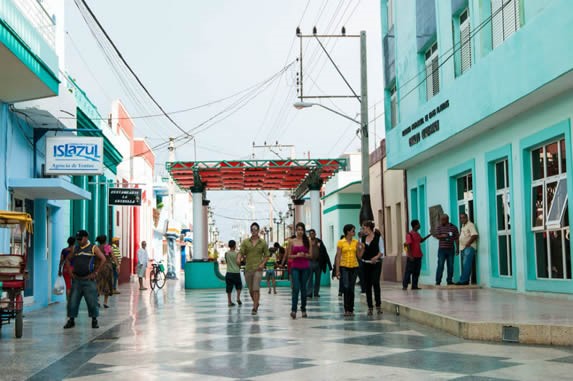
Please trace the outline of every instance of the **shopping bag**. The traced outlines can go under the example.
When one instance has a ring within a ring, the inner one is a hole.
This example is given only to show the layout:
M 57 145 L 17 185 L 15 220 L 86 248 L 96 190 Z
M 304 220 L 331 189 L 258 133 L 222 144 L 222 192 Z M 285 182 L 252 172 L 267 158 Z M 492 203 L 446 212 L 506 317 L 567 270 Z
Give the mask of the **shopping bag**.
M 53 294 L 58 295 L 60 295 L 64 294 L 65 290 L 65 282 L 62 276 L 58 276 L 55 282 L 53 290 Z

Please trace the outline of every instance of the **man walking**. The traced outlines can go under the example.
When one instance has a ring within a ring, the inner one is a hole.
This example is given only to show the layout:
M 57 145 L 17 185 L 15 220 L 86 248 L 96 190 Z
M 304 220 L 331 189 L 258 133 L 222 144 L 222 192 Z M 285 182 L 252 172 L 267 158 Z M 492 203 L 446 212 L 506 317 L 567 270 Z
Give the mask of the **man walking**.
M 141 246 L 138 251 L 137 256 L 138 261 L 136 271 L 138 276 L 139 284 L 139 290 L 147 290 L 147 288 L 143 286 L 143 280 L 145 277 L 148 264 L 148 254 L 146 248 L 146 241 L 142 241 Z
M 469 285 L 470 281 L 470 276 L 472 271 L 475 255 L 477 251 L 477 245 L 478 233 L 473 222 L 469 221 L 468 217 L 466 213 L 461 213 L 460 215 L 461 229 L 459 241 L 461 251 L 462 269 L 462 274 L 459 281 L 455 285 Z
M 422 262 L 423 254 L 421 248 L 421 244 L 432 235 L 430 234 L 423 238 L 421 236 L 418 232 L 420 228 L 420 222 L 417 220 L 411 220 L 411 226 L 412 230 L 406 234 L 407 255 L 407 259 L 405 272 L 403 280 L 403 290 L 407 290 L 407 288 L 411 277 L 412 290 L 419 290 L 418 283 Z
M 88 309 L 88 313 L 92 320 L 92 328 L 99 328 L 98 320 L 99 312 L 96 280 L 99 270 L 106 262 L 106 258 L 99 248 L 88 240 L 89 235 L 86 230 L 79 230 L 76 235 L 76 239 L 77 243 L 72 254 L 66 257 L 66 262 L 72 277 L 72 287 L 69 300 L 67 307 L 68 320 L 63 329 L 68 329 L 75 326 L 75 320 L 79 311 L 79 307 L 82 297 L 85 299 Z M 73 269 L 68 265 L 73 260 Z
M 269 250 L 266 242 L 259 235 L 260 228 L 257 222 L 253 222 L 250 227 L 251 233 L 252 234 L 250 238 L 241 242 L 239 254 L 239 261 L 245 260 L 245 278 L 253 304 L 252 315 L 257 315 L 260 297 L 260 285 L 267 259 L 269 255 Z
M 319 261 L 320 257 L 320 252 L 322 244 L 321 240 L 316 237 L 316 233 L 315 229 L 310 229 L 309 232 L 310 244 L 312 248 L 311 252 L 312 256 L 309 264 L 310 266 L 310 273 L 307 284 L 307 298 L 319 297 L 321 274 L 321 270 Z
M 453 285 L 454 257 L 459 250 L 459 232 L 456 226 L 449 222 L 449 217 L 447 214 L 443 214 L 440 218 L 440 226 L 437 227 L 434 237 L 439 240 L 438 259 L 438 263 L 435 282 L 438 287 L 441 283 L 444 267 L 444 262 L 446 263 L 447 269 L 447 276 L 446 280 L 448 285 Z M 457 246 L 458 251 L 455 250 Z

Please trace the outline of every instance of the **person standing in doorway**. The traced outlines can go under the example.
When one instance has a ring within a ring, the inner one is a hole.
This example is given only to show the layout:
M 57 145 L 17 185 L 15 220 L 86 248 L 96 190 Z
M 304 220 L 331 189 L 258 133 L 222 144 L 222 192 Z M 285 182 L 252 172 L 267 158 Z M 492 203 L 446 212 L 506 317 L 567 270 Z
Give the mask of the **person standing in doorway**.
M 236 291 L 236 300 L 238 305 L 242 305 L 240 295 L 242 288 L 242 283 L 240 273 L 240 262 L 237 261 L 238 254 L 236 250 L 236 243 L 233 239 L 228 242 L 229 250 L 225 254 L 225 261 L 227 268 L 225 277 L 226 285 L 226 290 L 228 301 L 228 306 L 231 307 L 236 305 L 232 301 L 231 295 L 234 287 Z
M 438 257 L 438 262 L 435 282 L 438 287 L 441 283 L 444 267 L 444 263 L 446 263 L 447 269 L 447 276 L 446 280 L 448 285 L 453 285 L 454 257 L 459 250 L 457 252 L 455 247 L 459 248 L 459 232 L 456 226 L 449 222 L 449 217 L 447 214 L 443 214 L 440 218 L 440 224 L 437 228 L 434 237 L 439 240 Z
M 146 241 L 142 241 L 140 247 L 137 252 L 137 261 L 138 259 L 136 270 L 138 276 L 139 286 L 139 290 L 143 291 L 148 289 L 143 286 L 143 280 L 145 277 L 148 264 L 149 257 L 147 252 L 146 247 L 147 246 Z
M 58 276 L 63 276 L 65 284 L 66 290 L 66 300 L 69 301 L 71 291 L 72 283 L 72 275 L 71 269 L 72 263 L 66 260 L 68 256 L 74 252 L 75 245 L 76 239 L 73 237 L 69 237 L 67 241 L 68 246 L 61 251 L 60 263 L 59 264 Z
M 260 285 L 267 259 L 269 255 L 269 251 L 266 241 L 259 236 L 260 228 L 259 223 L 253 222 L 250 227 L 251 233 L 251 238 L 242 241 L 239 252 L 239 262 L 245 261 L 245 278 L 253 304 L 251 314 L 257 316 L 260 298 Z
M 72 289 L 67 307 L 68 316 L 68 320 L 63 329 L 68 329 L 75 326 L 75 320 L 79 311 L 79 307 L 82 297 L 85 299 L 88 310 L 88 314 L 92 319 L 91 328 L 99 328 L 98 319 L 99 313 L 97 288 L 96 279 L 101 268 L 105 263 L 106 259 L 104 255 L 96 245 L 89 242 L 89 233 L 85 230 L 79 230 L 76 235 L 76 239 L 77 243 L 72 254 L 67 256 L 66 261 L 72 277 Z M 73 262 L 73 267 L 68 265 Z
M 475 256 L 477 251 L 477 245 L 478 233 L 473 222 L 469 221 L 467 213 L 461 213 L 460 216 L 461 228 L 459 242 L 459 247 L 461 251 L 462 271 L 460 279 L 455 285 L 469 285 Z
M 371 316 L 373 312 L 372 290 L 374 290 L 374 297 L 376 305 L 377 314 L 382 314 L 381 303 L 380 279 L 383 259 L 384 255 L 384 242 L 379 232 L 375 230 L 375 224 L 371 221 L 365 221 L 362 225 L 362 230 L 363 234 L 361 240 L 364 249 L 361 261 L 363 265 L 363 279 L 365 284 L 365 288 L 367 300 L 368 310 L 367 314 Z
M 316 237 L 316 233 L 315 229 L 310 229 L 309 232 L 310 244 L 312 247 L 312 256 L 309 263 L 310 265 L 309 271 L 308 282 L 306 288 L 306 292 L 307 298 L 312 298 L 313 296 L 317 298 L 319 297 L 321 274 L 321 270 L 319 261 L 321 241 Z
M 118 285 L 119 273 L 120 275 L 122 256 L 119 247 L 119 243 L 120 239 L 117 237 L 113 237 L 111 246 L 112 250 L 112 254 L 115 259 L 114 264 L 114 274 L 113 294 L 120 294 L 120 291 L 117 289 Z
M 411 220 L 411 231 L 407 233 L 406 237 L 407 253 L 407 259 L 404 277 L 403 278 L 403 290 L 407 290 L 411 278 L 412 290 L 419 290 L 418 281 L 421 269 L 423 254 L 421 248 L 421 243 L 428 239 L 432 234 L 428 234 L 426 237 L 422 238 L 418 232 L 420 228 L 420 222 L 417 220 Z
M 341 280 L 344 297 L 344 317 L 354 316 L 354 299 L 355 287 L 359 264 L 359 259 L 361 259 L 363 251 L 362 246 L 359 241 L 354 238 L 355 234 L 355 225 L 348 224 L 343 227 L 344 238 L 338 241 L 336 259 L 336 277 Z
M 310 269 L 310 260 L 312 257 L 312 249 L 310 241 L 306 235 L 306 231 L 304 223 L 300 222 L 295 225 L 295 237 L 288 240 L 287 248 L 287 255 L 292 264 L 291 267 L 292 290 L 291 301 L 291 311 L 290 315 L 292 319 L 296 319 L 299 292 L 301 299 L 301 310 L 303 319 L 307 317 L 306 306 L 306 302 L 307 294 L 306 290 Z

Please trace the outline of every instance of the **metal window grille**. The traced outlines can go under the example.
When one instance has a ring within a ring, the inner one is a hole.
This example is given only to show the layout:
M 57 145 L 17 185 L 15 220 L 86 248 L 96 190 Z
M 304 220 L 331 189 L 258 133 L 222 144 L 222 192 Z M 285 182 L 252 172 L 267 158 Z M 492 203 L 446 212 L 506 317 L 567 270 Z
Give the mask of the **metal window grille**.
M 496 163 L 494 178 L 496 181 L 496 197 L 495 201 L 497 218 L 496 219 L 497 231 L 498 257 L 499 275 L 512 277 L 512 261 L 511 226 L 510 203 L 510 190 L 508 170 L 508 159 L 504 159 Z M 496 179 L 503 179 L 500 182 Z
M 439 92 L 439 72 L 438 49 L 438 44 L 434 43 L 425 53 L 426 77 L 426 83 L 427 99 L 430 99 Z
M 471 36 L 470 21 L 469 16 L 467 8 L 460 16 L 460 33 L 461 55 L 461 72 L 463 73 L 468 70 L 471 66 L 472 62 L 471 51 Z
M 519 18 L 520 10 L 520 0 L 491 0 L 492 24 L 492 42 L 493 48 L 496 48 L 520 28 L 520 16 Z

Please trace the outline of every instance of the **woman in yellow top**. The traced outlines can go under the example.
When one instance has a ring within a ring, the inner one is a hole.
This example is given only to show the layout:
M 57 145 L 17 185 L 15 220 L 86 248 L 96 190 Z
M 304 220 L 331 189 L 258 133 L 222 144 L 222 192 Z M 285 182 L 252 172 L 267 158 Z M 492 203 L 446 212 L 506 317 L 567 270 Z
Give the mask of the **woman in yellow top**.
M 362 258 L 363 249 L 362 245 L 358 240 L 354 238 L 355 234 L 355 226 L 351 224 L 346 224 L 343 229 L 344 237 L 337 243 L 336 266 L 336 275 L 342 284 L 344 296 L 344 316 L 354 316 L 354 291 L 357 275 L 359 265 L 358 260 Z

